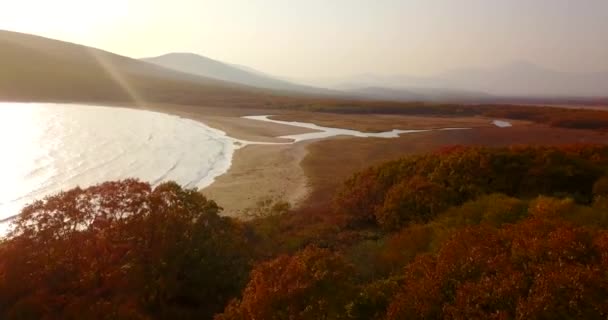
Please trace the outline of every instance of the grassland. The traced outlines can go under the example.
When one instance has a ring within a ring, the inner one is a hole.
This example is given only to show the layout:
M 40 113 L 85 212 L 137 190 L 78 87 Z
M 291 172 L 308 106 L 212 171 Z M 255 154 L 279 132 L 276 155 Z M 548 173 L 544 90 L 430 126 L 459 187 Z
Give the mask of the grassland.
M 601 144 L 608 144 L 608 138 L 604 132 L 593 130 L 579 130 L 563 128 L 554 128 L 543 125 L 526 125 L 503 129 L 490 127 L 471 130 L 447 131 L 435 131 L 404 135 L 396 139 L 365 139 L 349 138 L 325 140 L 309 145 L 308 153 L 301 163 L 303 169 L 308 179 L 309 186 L 312 191 L 305 206 L 319 207 L 326 206 L 331 200 L 331 196 L 342 181 L 354 173 L 364 168 L 409 155 L 433 151 L 449 146 L 459 145 L 476 146 L 543 145 L 562 145 L 582 143 Z

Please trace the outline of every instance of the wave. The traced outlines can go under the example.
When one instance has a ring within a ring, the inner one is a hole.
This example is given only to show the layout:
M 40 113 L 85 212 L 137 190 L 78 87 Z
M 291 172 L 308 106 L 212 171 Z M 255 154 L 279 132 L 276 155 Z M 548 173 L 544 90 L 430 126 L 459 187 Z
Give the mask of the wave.
M 32 166 L 22 173 L 11 172 L 11 168 L 0 161 L 0 174 L 4 179 L 0 181 L 0 221 L 13 216 L 25 205 L 45 196 L 78 186 L 85 187 L 109 180 L 135 178 L 155 184 L 173 180 L 185 186 L 202 188 L 211 184 L 217 176 L 225 173 L 230 167 L 237 140 L 227 136 L 225 132 L 207 126 L 199 122 L 157 112 L 113 107 L 53 104 L 0 103 L 0 128 L 7 128 L 16 141 L 0 140 L 0 150 L 13 150 L 11 161 L 18 164 L 26 163 Z M 42 154 L 46 160 L 37 163 L 31 159 L 33 154 Z M 43 172 L 53 172 L 46 176 Z

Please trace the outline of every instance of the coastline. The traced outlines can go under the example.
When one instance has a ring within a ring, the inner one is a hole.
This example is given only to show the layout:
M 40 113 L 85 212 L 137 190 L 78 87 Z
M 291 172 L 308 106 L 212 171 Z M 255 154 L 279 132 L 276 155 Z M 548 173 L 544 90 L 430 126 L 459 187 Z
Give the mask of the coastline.
M 311 179 L 316 179 L 315 174 L 307 171 L 301 164 L 309 153 L 309 147 L 319 141 L 339 139 L 343 140 L 344 136 L 315 140 L 300 141 L 290 144 L 265 145 L 261 144 L 251 144 L 240 147 L 235 150 L 228 170 L 215 178 L 213 183 L 199 190 L 205 195 L 219 204 L 224 210 L 222 215 L 244 218 L 247 211 L 258 206 L 258 202 L 267 200 L 288 202 L 292 207 L 296 207 L 308 198 L 314 192 Z M 252 142 L 271 143 L 288 143 L 293 141 L 276 137 L 318 132 L 317 130 L 277 123 L 247 119 L 241 117 L 254 115 L 275 114 L 275 118 L 291 121 L 301 119 L 307 121 L 305 116 L 287 111 L 262 109 L 224 108 L 203 106 L 151 105 L 141 109 L 174 115 L 200 122 L 207 126 L 224 132 L 228 137 Z M 390 117 L 376 116 L 381 118 L 380 125 L 376 127 L 377 131 L 395 128 L 393 121 L 400 125 L 405 125 L 419 129 L 429 128 L 433 129 L 464 125 L 474 128 L 494 127 L 490 120 L 477 117 L 455 119 L 408 116 L 400 116 L 391 121 Z M 334 127 L 338 128 L 356 124 L 355 119 Z M 522 121 L 517 121 L 516 125 L 528 125 Z
M 224 209 L 221 215 L 244 218 L 245 211 L 256 207 L 258 202 L 269 199 L 275 201 L 286 201 L 292 206 L 296 206 L 309 195 L 308 180 L 303 169 L 300 164 L 307 154 L 309 145 L 314 142 L 307 141 L 290 144 L 250 144 L 237 148 L 233 153 L 230 166 L 226 172 L 216 177 L 211 184 L 198 190 L 208 198 L 215 201 Z M 267 114 L 268 110 L 187 106 L 159 105 L 151 105 L 145 108 L 136 108 L 173 115 L 200 122 L 205 125 L 223 132 L 229 137 L 250 142 L 271 143 L 288 143 L 293 141 L 289 139 L 275 138 L 281 136 L 315 132 L 315 130 L 286 125 L 240 118 L 248 115 Z
M 275 138 L 281 136 L 314 132 L 314 130 L 287 125 L 275 124 L 265 122 L 243 119 L 243 116 L 262 114 L 267 114 L 269 111 L 265 109 L 222 108 L 220 107 L 196 106 L 168 105 L 150 105 L 143 108 L 132 106 L 119 106 L 127 108 L 140 109 L 173 115 L 188 119 L 197 121 L 215 129 L 225 132 L 227 136 L 237 139 L 254 142 L 262 142 L 279 143 L 292 142 L 288 139 Z M 282 113 L 276 111 L 272 111 L 276 113 Z
M 315 132 L 315 130 L 240 118 L 246 115 L 265 113 L 256 110 L 229 108 L 159 105 L 146 105 L 145 107 L 129 105 L 84 104 L 91 107 L 139 110 L 180 118 L 186 126 L 188 122 L 202 126 L 219 136 L 224 136 L 229 139 L 223 151 L 226 161 L 199 184 L 198 190 L 224 208 L 224 215 L 237 216 L 247 209 L 255 207 L 258 201 L 271 197 L 277 200 L 289 201 L 293 206 L 307 195 L 306 180 L 300 162 L 306 155 L 305 144 L 286 144 L 294 141 L 290 139 L 274 138 L 280 136 Z M 4 102 L 8 104 L 18 104 L 71 105 L 70 103 L 22 102 Z
M 245 108 L 234 107 L 230 108 L 157 104 L 141 106 L 129 105 L 107 105 L 89 104 L 93 106 L 124 108 L 161 113 L 196 122 L 217 131 L 235 141 L 227 167 L 222 173 L 214 177 L 209 185 L 204 185 L 198 190 L 224 208 L 222 215 L 246 217 L 245 213 L 250 209 L 257 207 L 259 202 L 268 200 L 288 202 L 292 207 L 296 207 L 309 197 L 317 188 L 314 182 L 322 172 L 310 172 L 310 168 L 305 168 L 302 163 L 309 153 L 309 147 L 320 140 L 295 141 L 276 137 L 320 133 L 318 130 L 269 121 L 262 121 L 242 118 L 246 116 L 273 114 L 280 118 L 293 118 L 285 120 L 301 120 L 317 124 L 319 116 L 335 125 L 330 128 L 348 128 L 363 119 L 352 116 L 344 122 L 343 115 L 294 114 L 288 110 Z M 396 119 L 382 116 L 374 116 L 382 119 L 374 119 L 378 130 L 391 129 L 397 133 L 403 130 L 395 130 L 393 121 L 420 129 L 427 128 L 448 127 L 455 124 L 460 125 L 464 124 L 477 128 L 491 125 L 488 119 L 474 118 L 453 119 L 449 118 L 396 117 Z M 345 136 L 326 136 L 324 140 L 332 140 L 346 138 Z M 314 121 L 308 121 L 307 117 L 315 117 Z M 369 120 L 371 116 L 367 116 L 362 120 Z M 346 129 L 336 129 L 343 131 L 353 131 Z
M 236 115 L 206 112 L 200 109 L 196 116 L 187 116 L 167 107 L 135 108 L 127 106 L 108 106 L 93 104 L 86 105 L 59 103 L 29 102 L 0 102 L 3 112 L 17 115 L 12 123 L 21 128 L 35 128 L 54 133 L 52 139 L 61 136 L 51 127 L 41 127 L 36 121 L 38 115 L 58 114 L 61 119 L 71 119 L 75 123 L 83 123 L 98 130 L 106 128 L 108 123 L 116 122 L 118 130 L 111 130 L 122 134 L 115 137 L 130 137 L 134 130 L 141 129 L 142 135 L 133 134 L 132 144 L 113 148 L 105 154 L 89 156 L 90 146 L 98 145 L 81 137 L 94 137 L 105 147 L 103 136 L 74 134 L 65 137 L 79 137 L 70 140 L 77 148 L 73 152 L 53 149 L 42 154 L 64 152 L 61 159 L 75 165 L 58 167 L 65 173 L 59 183 L 47 184 L 36 177 L 28 172 L 8 175 L 9 181 L 16 179 L 25 186 L 34 185 L 24 193 L 6 193 L 0 203 L 3 213 L 0 223 L 9 221 L 22 211 L 23 207 L 48 195 L 78 186 L 87 187 L 101 182 L 91 169 L 106 166 L 112 168 L 103 180 L 115 180 L 127 177 L 138 177 L 153 184 L 161 180 L 175 180 L 187 187 L 205 190 L 220 177 L 230 172 L 237 152 L 246 165 L 249 161 L 246 151 L 242 157 L 240 150 L 249 146 L 247 142 L 286 143 L 289 139 L 274 139 L 275 135 L 289 134 L 311 131 L 305 129 L 283 126 L 268 125 L 261 122 L 243 119 Z M 161 143 L 158 149 L 168 153 L 158 153 L 156 158 L 161 160 L 163 167 L 155 167 L 135 150 L 152 143 Z M 284 176 L 295 172 L 298 179 L 294 179 L 289 190 L 303 190 L 304 182 L 302 173 L 298 172 L 300 156 L 296 162 L 289 162 L 289 158 L 282 158 L 291 166 L 280 175 Z M 239 203 L 225 197 L 216 200 L 231 213 L 235 213 L 234 204 L 238 208 L 248 207 L 250 203 Z M 59 123 L 58 128 L 67 132 L 77 132 L 83 128 L 48 120 L 48 123 Z M 247 194 L 248 185 L 241 185 L 230 190 L 239 194 Z M 172 171 L 184 159 L 190 169 Z M 157 123 L 169 123 L 170 131 L 161 131 Z M 85 109 L 83 114 L 92 115 L 88 123 L 79 111 Z M 149 168 L 167 168 L 168 171 L 155 171 L 151 174 Z M 124 154 L 134 154 L 134 159 L 142 159 L 130 161 Z M 10 123 L 2 127 L 14 133 Z M 107 163 L 118 163 L 120 167 L 113 168 Z M 31 137 L 37 137 L 38 131 L 32 130 Z M 23 162 L 18 153 L 12 157 Z M 79 158 L 86 159 L 81 161 L 66 161 Z M 83 166 L 83 170 L 76 170 L 76 166 Z M 7 162 L 7 167 L 12 167 L 13 162 Z M 275 162 L 274 167 L 280 166 L 281 162 Z M 16 113 L 12 109 L 17 107 L 20 112 Z M 27 133 L 18 137 L 30 137 Z M 181 143 L 179 150 L 173 147 Z M 142 170 L 136 172 L 134 165 Z M 23 145 L 23 140 L 14 140 Z M 80 141 L 88 141 L 80 146 Z M 120 163 L 114 159 L 124 159 Z M 168 172 L 178 172 L 171 176 Z M 13 145 L 4 145 L 7 149 Z M 109 135 L 110 140 L 115 136 Z
M 248 145 L 236 151 L 230 169 L 222 175 L 217 177 L 213 184 L 200 190 L 204 195 L 218 203 L 224 210 L 223 215 L 235 217 L 244 217 L 246 212 L 250 209 L 255 208 L 260 201 L 268 200 L 289 202 L 291 206 L 296 206 L 309 195 L 308 180 L 300 164 L 308 152 L 307 148 L 309 141 L 287 145 Z

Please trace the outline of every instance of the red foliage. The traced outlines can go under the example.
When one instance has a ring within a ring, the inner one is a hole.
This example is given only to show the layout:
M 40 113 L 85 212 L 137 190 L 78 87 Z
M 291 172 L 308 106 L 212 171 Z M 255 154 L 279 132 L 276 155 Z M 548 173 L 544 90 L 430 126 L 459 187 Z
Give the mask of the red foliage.
M 167 183 L 152 189 L 149 184 L 131 180 L 106 183 L 85 189 L 77 188 L 37 202 L 24 209 L 14 224 L 15 230 L 0 247 L 0 318 L 127 318 L 131 319 L 148 318 L 150 313 L 165 317 L 209 317 L 222 308 L 223 304 L 240 291 L 240 287 L 247 270 L 245 243 L 241 228 L 230 220 L 218 216 L 219 208 L 213 201 L 209 201 L 196 190 L 185 190 L 173 183 Z
M 386 229 L 398 229 L 404 225 L 411 222 L 425 222 L 434 217 L 448 207 L 451 203 L 450 192 L 440 184 L 434 183 L 423 177 L 419 176 L 415 176 L 411 178 L 394 185 L 387 191 L 384 201 L 381 207 L 377 207 L 374 211 L 376 220 L 378 224 Z
M 484 226 L 463 229 L 443 245 L 436 256 L 422 256 L 406 268 L 404 285 L 389 307 L 388 319 L 450 318 L 455 319 L 488 318 L 504 319 L 509 318 L 605 318 L 608 314 L 608 286 L 604 246 L 608 233 L 574 227 L 558 220 L 532 218 L 499 230 Z
M 361 223 L 399 226 L 410 221 L 429 220 L 447 206 L 457 205 L 485 194 L 498 193 L 520 197 L 534 197 L 540 195 L 571 196 L 582 202 L 590 202 L 593 197 L 592 191 L 594 183 L 604 174 L 601 166 L 608 165 L 608 147 L 587 145 L 560 147 L 524 147 L 504 148 L 456 147 L 433 154 L 409 157 L 366 170 L 347 180 L 335 200 L 336 212 L 346 214 L 351 218 L 353 223 Z
M 346 305 L 352 296 L 353 291 L 352 270 L 341 257 L 325 249 L 309 247 L 293 256 L 281 256 L 271 261 L 258 265 L 251 273 L 251 279 L 244 291 L 242 301 L 233 301 L 227 308 L 224 314 L 217 316 L 217 320 L 241 319 L 245 320 L 268 319 L 340 319 L 346 312 Z

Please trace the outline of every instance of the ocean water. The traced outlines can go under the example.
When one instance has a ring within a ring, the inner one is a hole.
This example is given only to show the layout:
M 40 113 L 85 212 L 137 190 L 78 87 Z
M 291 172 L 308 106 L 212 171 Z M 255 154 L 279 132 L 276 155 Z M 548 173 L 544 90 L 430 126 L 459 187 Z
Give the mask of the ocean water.
M 195 121 L 165 114 L 147 111 L 121 108 L 78 105 L 48 104 L 0 103 L 0 193 L 0 219 L 6 219 L 18 213 L 24 205 L 48 195 L 77 186 L 84 187 L 110 180 L 136 178 L 156 184 L 164 181 L 173 180 L 187 187 L 202 188 L 212 183 L 214 178 L 226 172 L 230 168 L 233 152 L 239 147 L 238 140 L 228 137 L 225 133 Z

